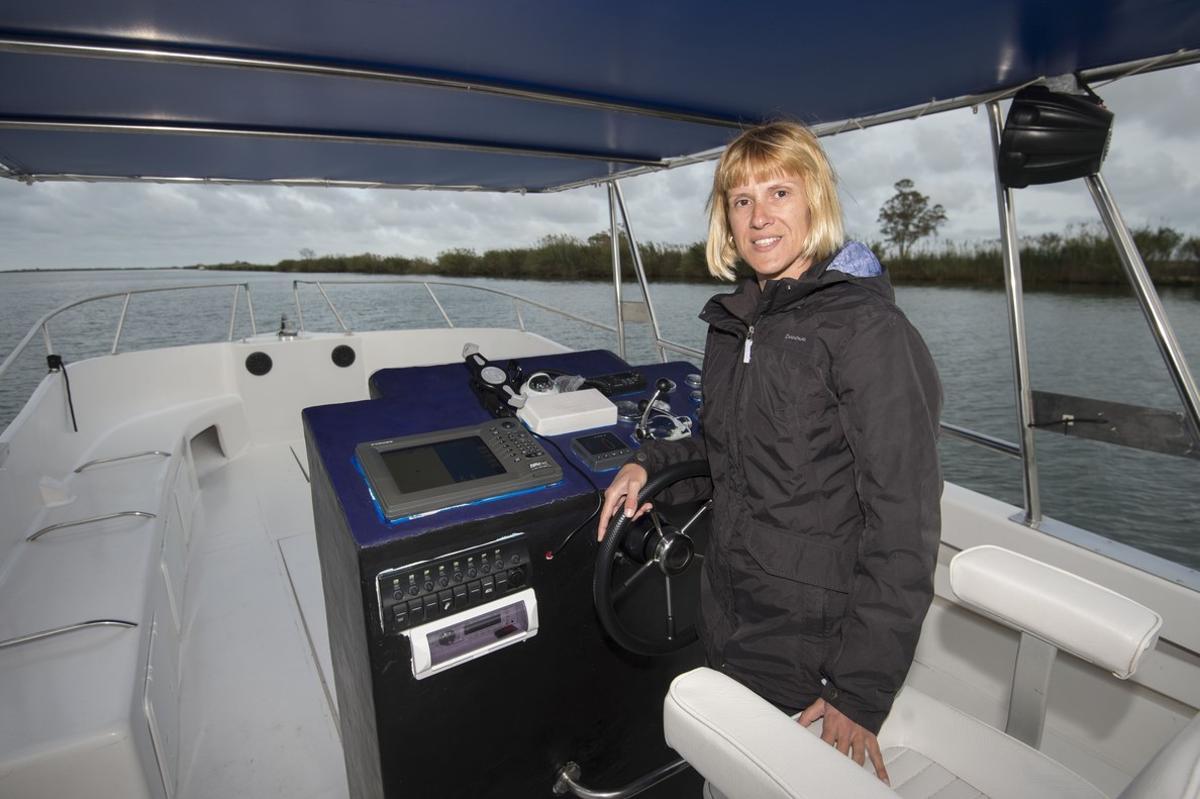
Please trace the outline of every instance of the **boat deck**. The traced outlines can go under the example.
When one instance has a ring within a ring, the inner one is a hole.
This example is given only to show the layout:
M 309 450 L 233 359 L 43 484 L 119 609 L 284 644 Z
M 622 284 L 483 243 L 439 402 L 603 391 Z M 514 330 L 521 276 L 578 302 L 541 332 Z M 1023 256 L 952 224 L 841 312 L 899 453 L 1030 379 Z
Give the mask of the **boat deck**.
M 180 770 L 176 796 L 182 799 L 226 799 L 234 796 L 345 797 L 347 790 L 339 733 L 320 575 L 302 441 L 253 446 L 228 462 L 213 453 L 196 453 L 201 508 L 193 534 L 187 605 L 193 610 L 183 627 L 182 653 Z

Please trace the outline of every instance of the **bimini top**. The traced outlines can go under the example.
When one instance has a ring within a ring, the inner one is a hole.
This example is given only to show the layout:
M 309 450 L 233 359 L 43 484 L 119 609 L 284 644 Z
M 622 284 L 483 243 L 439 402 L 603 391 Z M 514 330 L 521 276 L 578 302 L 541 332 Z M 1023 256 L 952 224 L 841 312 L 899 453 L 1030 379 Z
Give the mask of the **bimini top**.
M 1084 71 L 1092 78 L 1200 59 L 1200 5 L 1193 0 L 1058 0 L 886 2 L 882 0 L 701 2 L 692 0 L 263 0 L 39 0 L 0 7 L 0 173 L 19 180 L 205 180 L 533 191 L 558 189 L 708 157 L 745 125 L 780 116 L 802 120 L 826 133 L 979 102 L 1047 76 Z

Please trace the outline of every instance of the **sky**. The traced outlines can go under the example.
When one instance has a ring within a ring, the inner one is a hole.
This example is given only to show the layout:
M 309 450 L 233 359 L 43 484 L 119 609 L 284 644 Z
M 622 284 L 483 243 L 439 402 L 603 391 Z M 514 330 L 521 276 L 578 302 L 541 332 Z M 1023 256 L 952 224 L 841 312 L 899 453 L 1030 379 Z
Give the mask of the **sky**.
M 527 195 L 352 189 L 60 183 L 23 184 L 0 179 L 0 270 L 31 268 L 165 267 L 236 261 L 272 263 L 310 249 L 319 255 L 363 253 L 433 257 L 443 250 L 462 248 L 477 250 L 530 246 L 549 233 L 586 237 L 609 226 L 605 191 L 594 188 L 547 195 Z M 823 139 L 839 177 L 848 234 L 856 238 L 878 240 L 878 209 L 894 193 L 893 184 L 904 177 L 946 210 L 948 221 L 933 244 L 982 242 L 998 238 L 988 116 L 982 107 L 975 114 L 969 108 Z M 1095 89 L 1116 116 L 1110 152 L 1102 172 L 1130 227 L 1169 225 L 1187 235 L 1200 236 L 1200 65 L 1122 79 Z M 635 235 L 640 241 L 687 245 L 705 236 L 704 204 L 711 184 L 712 162 L 622 181 Z M 1099 224 L 1093 203 L 1082 181 L 1016 191 L 1017 224 L 1020 235 L 1068 231 L 1071 225 Z

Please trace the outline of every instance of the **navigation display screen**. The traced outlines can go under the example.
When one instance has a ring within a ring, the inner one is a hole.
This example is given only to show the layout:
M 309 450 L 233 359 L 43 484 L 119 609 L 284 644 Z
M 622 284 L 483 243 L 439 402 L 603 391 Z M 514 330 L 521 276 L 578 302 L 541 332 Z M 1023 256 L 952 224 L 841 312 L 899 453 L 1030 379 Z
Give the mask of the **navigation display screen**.
M 577 442 L 589 453 L 593 455 L 602 455 L 627 448 L 627 445 L 611 433 L 607 432 L 579 438 Z
M 405 494 L 462 483 L 506 473 L 503 466 L 479 436 L 469 436 L 420 446 L 380 452 L 381 457 L 398 490 Z

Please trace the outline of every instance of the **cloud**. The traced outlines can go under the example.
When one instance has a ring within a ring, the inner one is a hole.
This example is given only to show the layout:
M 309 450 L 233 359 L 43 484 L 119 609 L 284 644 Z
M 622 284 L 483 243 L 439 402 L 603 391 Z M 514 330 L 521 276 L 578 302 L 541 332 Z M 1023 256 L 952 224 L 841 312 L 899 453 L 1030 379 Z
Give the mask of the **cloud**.
M 239 260 L 272 263 L 307 248 L 323 254 L 364 252 L 432 257 L 449 248 L 485 249 L 528 246 L 549 233 L 586 237 L 609 226 L 607 193 L 599 187 L 546 195 L 422 192 L 308 188 L 46 183 L 29 186 L 0 179 L 0 269 L 40 267 L 169 266 Z M 860 238 L 878 238 L 877 210 L 892 195 L 894 181 L 908 177 L 950 217 L 939 237 L 965 242 L 997 238 L 997 220 L 988 116 L 963 109 L 914 121 L 848 132 L 824 141 L 837 170 L 848 230 Z M 1103 172 L 1130 225 L 1170 225 L 1190 235 L 1200 235 L 1200 168 L 1195 131 L 1200 127 L 1200 65 L 1130 78 L 1097 89 L 1116 114 L 1112 151 Z M 706 233 L 704 206 L 712 182 L 712 162 L 624 181 L 623 189 L 639 240 L 679 244 L 700 240 Z M 1027 236 L 1097 219 L 1091 199 L 1080 183 L 1023 190 L 1016 193 L 1019 232 Z

